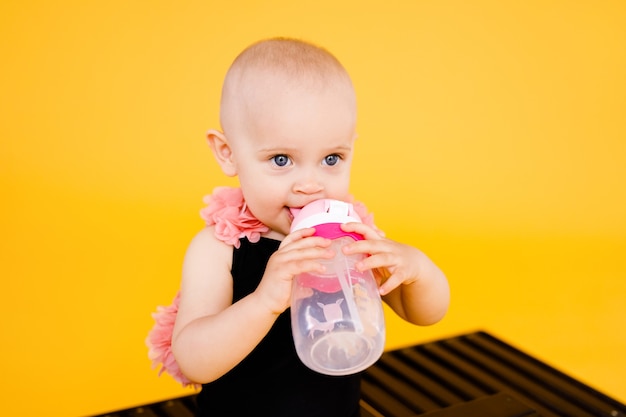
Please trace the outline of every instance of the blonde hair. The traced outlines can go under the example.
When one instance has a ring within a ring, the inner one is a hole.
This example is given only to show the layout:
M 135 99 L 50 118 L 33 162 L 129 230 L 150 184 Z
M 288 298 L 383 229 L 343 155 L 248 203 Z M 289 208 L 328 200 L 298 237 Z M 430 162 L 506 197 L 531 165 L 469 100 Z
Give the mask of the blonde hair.
M 259 76 L 271 77 L 274 81 L 278 81 L 282 89 L 320 90 L 327 87 L 349 89 L 351 95 L 354 96 L 354 90 L 349 74 L 337 58 L 325 49 L 311 43 L 298 39 L 278 37 L 264 40 L 254 43 L 241 52 L 232 63 L 226 75 L 222 91 L 220 118 L 223 130 L 231 117 L 239 119 L 235 114 L 238 110 L 242 96 L 258 86 Z

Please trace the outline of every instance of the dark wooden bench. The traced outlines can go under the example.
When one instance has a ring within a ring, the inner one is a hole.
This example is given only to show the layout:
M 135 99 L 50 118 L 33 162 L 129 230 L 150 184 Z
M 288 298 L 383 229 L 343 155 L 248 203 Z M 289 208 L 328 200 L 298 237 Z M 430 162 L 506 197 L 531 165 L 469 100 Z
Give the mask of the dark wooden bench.
M 364 373 L 362 384 L 361 417 L 509 417 L 544 416 L 589 417 L 593 416 L 626 417 L 626 406 L 483 331 L 479 331 L 406 348 L 385 352 L 378 362 Z M 96 417 L 193 417 L 195 394 L 170 400 L 100 415 Z

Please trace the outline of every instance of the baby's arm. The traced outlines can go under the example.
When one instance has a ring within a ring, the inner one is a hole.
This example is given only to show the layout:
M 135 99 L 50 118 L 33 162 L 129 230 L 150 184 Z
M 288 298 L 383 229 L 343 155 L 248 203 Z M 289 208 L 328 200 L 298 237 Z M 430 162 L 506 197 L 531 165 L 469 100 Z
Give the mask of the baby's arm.
M 254 292 L 233 304 L 231 267 L 233 248 L 216 239 L 212 228 L 206 228 L 195 237 L 188 248 L 184 264 L 180 303 L 172 339 L 172 349 L 178 365 L 185 376 L 197 383 L 205 383 L 215 380 L 230 370 L 249 354 L 268 332 L 278 316 L 289 306 L 292 279 L 297 273 L 319 270 L 322 266 L 314 259 L 333 255 L 326 248 L 329 243 L 323 238 L 302 239 L 312 234 L 313 229 L 304 229 L 286 237 L 268 262 L 263 279 Z
M 359 270 L 373 270 L 379 280 L 381 294 L 386 303 L 402 318 L 412 323 L 420 325 L 428 325 L 436 323 L 445 315 L 449 305 L 450 293 L 448 282 L 442 271 L 422 252 L 414 247 L 385 238 L 368 226 L 358 223 L 349 223 L 342 226 L 345 231 L 356 232 L 363 235 L 366 239 L 349 244 L 344 249 L 347 254 L 360 253 L 371 255 L 356 265 Z
M 196 235 L 189 246 L 184 260 L 180 302 L 172 339 L 172 350 L 182 373 L 194 382 L 205 383 L 217 378 L 233 367 L 246 356 L 268 331 L 275 319 L 275 315 L 260 307 L 258 298 L 248 297 L 232 305 L 232 278 L 230 273 L 233 248 L 215 238 L 212 228 L 206 228 Z

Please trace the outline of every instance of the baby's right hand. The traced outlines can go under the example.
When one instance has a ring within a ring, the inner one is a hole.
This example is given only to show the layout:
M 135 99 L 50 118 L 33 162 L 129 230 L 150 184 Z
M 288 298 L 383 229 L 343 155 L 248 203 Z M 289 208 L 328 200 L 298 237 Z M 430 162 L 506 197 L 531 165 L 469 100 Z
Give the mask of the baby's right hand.
M 293 278 L 298 274 L 310 272 L 324 273 L 325 267 L 317 260 L 333 258 L 334 254 L 329 248 L 331 241 L 325 238 L 312 236 L 316 229 L 304 228 L 287 235 L 281 243 L 278 250 L 270 257 L 263 277 L 255 292 L 274 314 L 279 314 L 286 310 L 290 305 Z

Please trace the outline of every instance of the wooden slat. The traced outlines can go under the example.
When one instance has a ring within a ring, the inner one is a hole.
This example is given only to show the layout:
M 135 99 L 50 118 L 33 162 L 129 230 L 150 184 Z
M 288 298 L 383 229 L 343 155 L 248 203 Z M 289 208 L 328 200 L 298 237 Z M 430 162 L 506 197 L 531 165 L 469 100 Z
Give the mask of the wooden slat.
M 481 349 L 488 355 L 498 358 L 516 373 L 523 375 L 532 380 L 534 384 L 543 386 L 555 393 L 565 400 L 594 415 L 611 415 L 619 407 L 619 403 L 611 399 L 607 396 L 587 386 L 559 371 L 485 333 L 481 332 L 465 337 L 465 341 L 476 348 Z
M 427 356 L 420 350 L 415 348 L 411 349 L 405 349 L 394 352 L 394 357 L 398 358 L 403 363 L 405 367 L 416 372 L 428 372 L 431 378 L 438 381 L 452 392 L 453 392 L 463 400 L 466 401 L 491 394 L 493 391 L 470 381 L 465 377 L 456 372 L 445 363 L 441 363 Z
M 455 339 L 446 342 L 446 346 L 453 348 L 458 355 L 463 355 L 466 359 L 479 365 L 483 371 L 488 373 L 499 381 L 503 391 L 523 394 L 524 401 L 540 404 L 551 412 L 543 411 L 542 414 L 560 416 L 593 417 L 594 414 L 578 406 L 560 395 L 556 389 L 538 383 L 527 375 L 518 371 L 514 367 L 508 366 L 506 362 L 502 362 L 498 357 L 477 349 L 462 339 Z
M 428 413 L 423 415 L 423 417 L 517 417 L 541 417 L 537 412 L 506 394 L 500 393 L 490 396 L 482 397 L 478 399 L 433 412 Z

